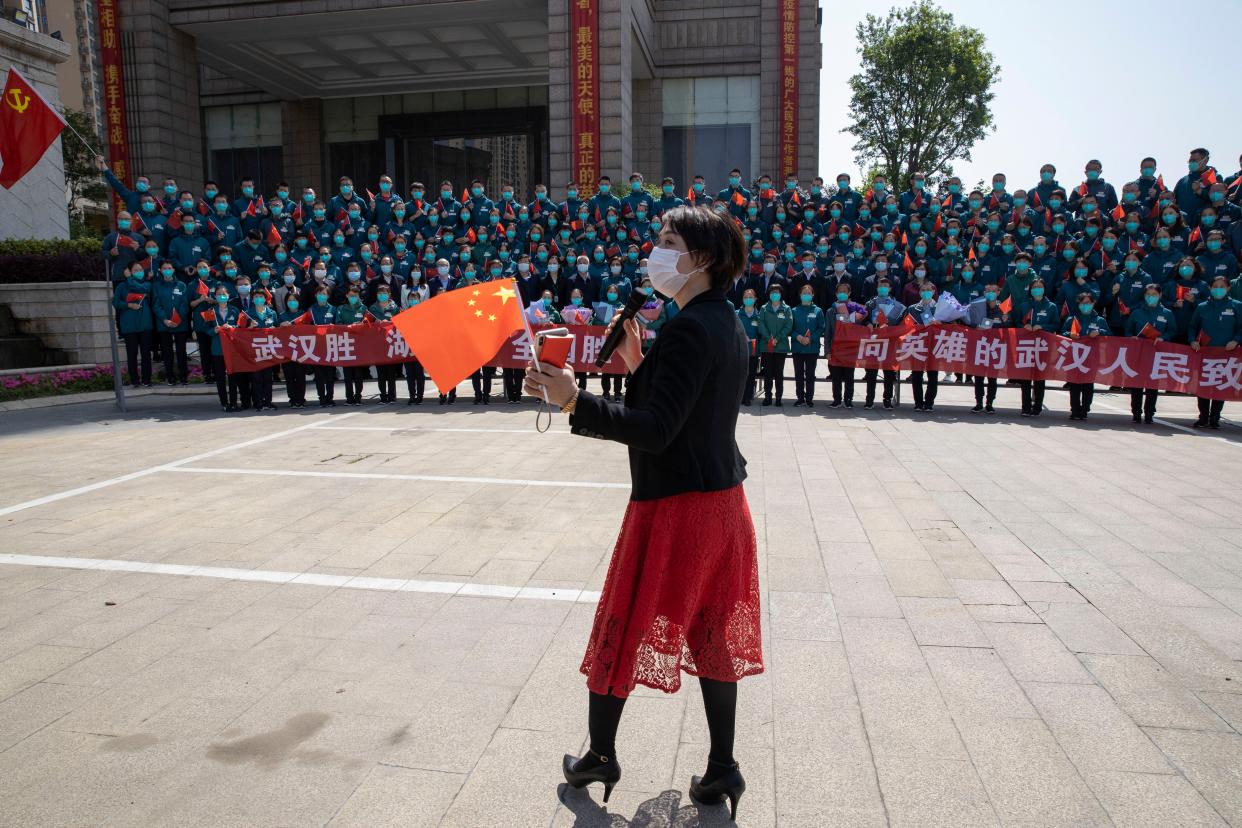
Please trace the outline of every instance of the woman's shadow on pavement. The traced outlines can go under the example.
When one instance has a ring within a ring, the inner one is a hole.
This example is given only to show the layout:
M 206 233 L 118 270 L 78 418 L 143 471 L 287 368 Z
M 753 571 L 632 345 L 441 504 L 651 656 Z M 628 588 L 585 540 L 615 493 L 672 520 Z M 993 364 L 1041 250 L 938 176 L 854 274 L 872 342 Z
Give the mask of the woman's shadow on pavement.
M 683 791 L 667 790 L 639 805 L 633 817 L 628 819 L 618 813 L 611 813 L 598 803 L 584 790 L 577 790 L 563 783 L 558 786 L 558 798 L 565 807 L 575 815 L 574 828 L 714 828 L 718 826 L 731 826 L 735 824 L 730 818 L 727 803 L 717 806 L 699 806 L 687 797 L 686 803 L 682 804 Z

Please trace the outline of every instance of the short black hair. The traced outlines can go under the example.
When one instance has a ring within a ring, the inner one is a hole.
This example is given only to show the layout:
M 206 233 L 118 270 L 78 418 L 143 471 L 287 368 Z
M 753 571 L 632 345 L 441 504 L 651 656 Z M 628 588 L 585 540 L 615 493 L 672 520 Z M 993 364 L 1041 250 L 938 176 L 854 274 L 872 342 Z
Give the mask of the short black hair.
M 704 207 L 678 206 L 664 213 L 664 225 L 669 231 L 678 235 L 684 240 L 687 250 L 703 259 L 701 266 L 708 274 L 712 288 L 722 288 L 730 284 L 743 268 L 746 255 L 746 246 L 738 224 L 730 217 L 724 217 Z

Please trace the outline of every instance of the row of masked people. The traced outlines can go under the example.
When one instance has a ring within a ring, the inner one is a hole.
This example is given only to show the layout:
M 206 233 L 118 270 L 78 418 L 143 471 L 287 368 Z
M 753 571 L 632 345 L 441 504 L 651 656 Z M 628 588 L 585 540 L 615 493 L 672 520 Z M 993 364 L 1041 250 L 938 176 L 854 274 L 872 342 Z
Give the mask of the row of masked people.
M 341 177 L 337 193 L 325 200 L 308 186 L 296 197 L 285 182 L 265 198 L 248 178 L 240 182 L 241 197 L 231 198 L 210 181 L 201 196 L 177 189 L 175 181 L 165 180 L 163 197 L 154 193 L 143 177 L 132 191 L 107 170 L 105 176 L 129 208 L 103 246 L 115 280 L 149 241 L 187 270 L 196 259 L 229 247 L 248 276 L 261 261 L 277 262 L 279 253 L 302 268 L 326 246 L 337 262 L 362 256 L 364 246 L 373 258 L 396 253 L 399 239 L 409 252 L 432 248 L 440 258 L 468 246 L 477 264 L 502 248 L 536 254 L 542 244 L 552 259 L 593 256 L 598 245 L 606 257 L 626 254 L 633 245 L 641 255 L 659 234 L 661 212 L 688 202 L 733 215 L 748 241 L 781 258 L 813 252 L 823 256 L 849 252 L 858 240 L 867 258 L 879 253 L 935 259 L 995 255 L 1009 245 L 1013 251 L 1029 250 L 1040 235 L 1057 256 L 1072 243 L 1085 255 L 1100 247 L 1106 229 L 1118 231 L 1118 253 L 1148 248 L 1157 229 L 1169 230 L 1172 250 L 1197 253 L 1207 249 L 1209 232 L 1221 230 L 1221 249 L 1235 254 L 1242 249 L 1242 227 L 1238 222 L 1242 192 L 1242 176 L 1218 174 L 1203 150 L 1194 150 L 1185 176 L 1168 189 L 1152 158 L 1141 161 L 1138 177 L 1116 190 L 1097 161 L 1087 162 L 1082 183 L 1062 185 L 1051 163 L 1041 168 L 1039 184 L 1010 192 L 1005 174 L 994 175 L 990 189 L 964 192 L 960 180 L 952 177 L 934 194 L 922 173 L 912 174 L 900 193 L 881 175 L 861 193 L 851 187 L 849 175 L 838 175 L 836 189 L 826 188 L 818 177 L 806 190 L 791 176 L 781 190 L 767 175 L 746 186 L 738 169 L 730 173 L 729 186 L 711 196 L 698 176 L 683 198 L 666 176 L 659 199 L 644 190 L 641 174 L 630 176 L 629 192 L 615 193 L 608 175 L 601 177 L 590 195 L 571 182 L 559 202 L 540 184 L 530 202 L 522 201 L 508 185 L 494 202 L 477 180 L 456 199 L 452 182 L 444 181 L 436 198 L 419 182 L 411 183 L 407 199 L 397 194 L 390 176 L 380 178 L 377 192 L 358 193 L 349 177 Z
M 937 325 L 938 288 L 928 279 L 916 284 L 916 298 L 906 303 L 895 297 L 893 284 L 882 277 L 874 297 L 861 301 L 853 298 L 849 281 L 836 283 L 828 308 L 820 307 L 813 285 L 803 284 L 791 305 L 786 292 L 775 285 L 764 295 L 753 287 L 743 288 L 738 316 L 751 341 L 752 353 L 743 404 L 751 405 L 756 397 L 758 380 L 762 380 L 763 406 L 783 406 L 786 358 L 792 359 L 797 406 L 815 407 L 816 366 L 823 355 L 830 354 L 838 325 L 848 323 L 875 327 Z M 1154 283 L 1145 283 L 1119 331 L 1101 311 L 1098 295 L 1081 289 L 1068 306 L 1052 300 L 1044 280 L 1036 278 L 1028 285 L 1022 301 L 1002 298 L 1002 288 L 994 280 L 982 286 L 978 328 L 1018 327 L 1073 337 L 1123 336 L 1188 341 L 1192 348 L 1221 347 L 1234 351 L 1242 339 L 1242 300 L 1228 295 L 1240 287 L 1217 276 L 1179 327 L 1179 318 L 1166 290 Z M 877 387 L 882 385 L 882 408 L 894 409 L 899 371 L 866 369 L 864 409 L 875 407 Z M 831 408 L 853 408 L 855 368 L 830 364 Z M 910 377 L 916 411 L 934 412 L 940 372 L 915 370 Z M 1041 380 L 1020 380 L 1020 415 L 1038 418 L 1044 411 L 1046 383 Z M 974 413 L 994 415 L 999 379 L 975 376 L 968 379 L 974 386 Z M 1154 388 L 1130 390 L 1133 423 L 1153 423 L 1159 394 Z M 1094 384 L 1069 382 L 1070 419 L 1086 420 L 1092 408 Z M 1224 402 L 1199 397 L 1197 428 L 1219 428 Z

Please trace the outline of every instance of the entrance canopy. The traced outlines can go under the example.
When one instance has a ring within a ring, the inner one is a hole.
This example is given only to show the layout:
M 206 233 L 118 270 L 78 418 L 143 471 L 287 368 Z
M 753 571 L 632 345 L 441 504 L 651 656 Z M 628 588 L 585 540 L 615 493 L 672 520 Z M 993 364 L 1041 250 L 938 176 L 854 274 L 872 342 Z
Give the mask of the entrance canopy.
M 530 0 L 459 0 L 448 3 L 435 3 L 385 8 L 265 17 L 265 3 L 247 6 L 255 16 L 211 21 L 211 3 L 176 5 L 170 19 L 174 26 L 196 38 L 200 59 L 214 68 L 286 100 L 540 84 L 548 83 L 547 3 Z

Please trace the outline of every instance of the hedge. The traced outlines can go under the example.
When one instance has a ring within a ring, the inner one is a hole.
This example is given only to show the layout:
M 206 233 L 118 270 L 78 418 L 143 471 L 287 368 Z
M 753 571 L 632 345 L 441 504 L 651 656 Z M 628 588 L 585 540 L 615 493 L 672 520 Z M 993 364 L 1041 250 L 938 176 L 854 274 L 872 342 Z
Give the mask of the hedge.
M 102 239 L 86 237 L 72 240 L 64 239 L 0 239 L 0 284 L 64 282 L 77 281 L 99 281 L 105 278 L 101 253 Z

